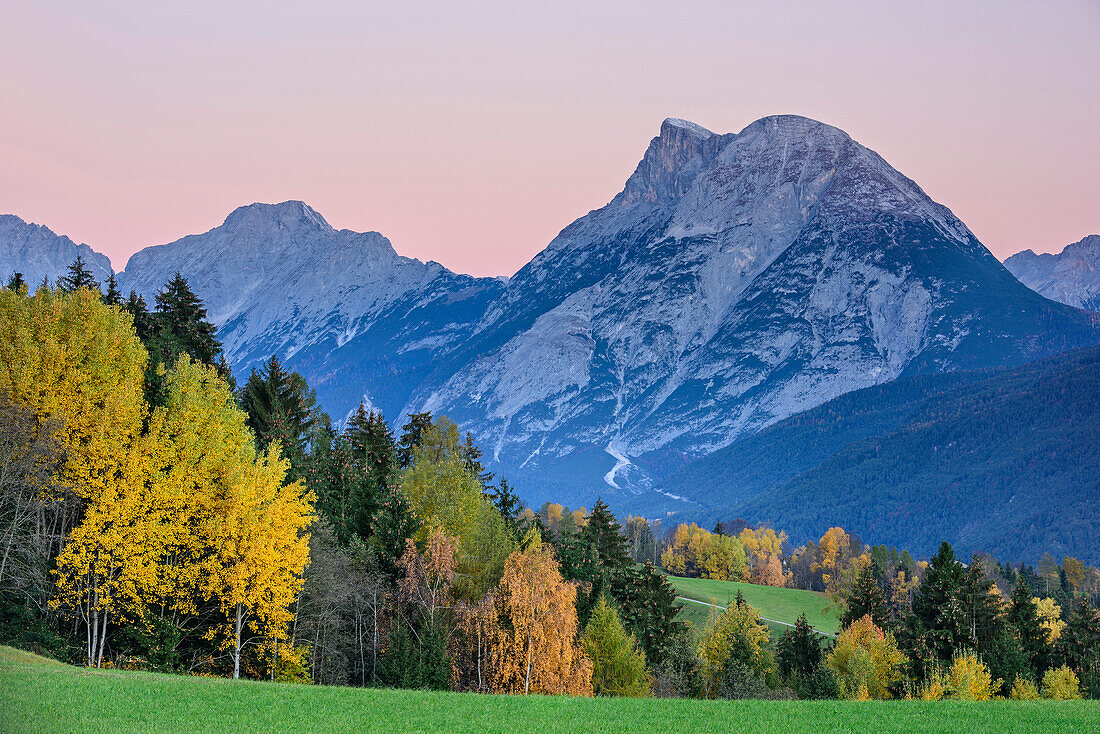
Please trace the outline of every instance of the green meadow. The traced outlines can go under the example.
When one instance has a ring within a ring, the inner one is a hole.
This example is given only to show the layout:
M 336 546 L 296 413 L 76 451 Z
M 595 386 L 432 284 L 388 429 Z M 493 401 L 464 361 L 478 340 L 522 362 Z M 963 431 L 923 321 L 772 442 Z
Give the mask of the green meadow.
M 353 732 L 624 732 L 641 731 L 784 733 L 801 731 L 824 732 L 1063 732 L 1100 730 L 1100 702 L 967 702 L 722 701 L 541 697 L 323 687 L 78 668 L 0 646 L 0 730 L 7 732 Z
M 668 576 L 678 595 L 687 599 L 705 603 L 700 604 L 682 600 L 683 608 L 679 618 L 691 621 L 701 629 L 712 610 L 706 605 L 715 604 L 721 607 L 728 606 L 740 591 L 747 603 L 757 608 L 763 617 L 773 620 L 768 622 L 773 638 L 781 635 L 788 625 L 793 625 L 799 614 L 805 614 L 809 623 L 814 629 L 827 634 L 835 634 L 839 628 L 839 618 L 836 608 L 824 594 L 805 590 L 764 586 L 746 583 Z

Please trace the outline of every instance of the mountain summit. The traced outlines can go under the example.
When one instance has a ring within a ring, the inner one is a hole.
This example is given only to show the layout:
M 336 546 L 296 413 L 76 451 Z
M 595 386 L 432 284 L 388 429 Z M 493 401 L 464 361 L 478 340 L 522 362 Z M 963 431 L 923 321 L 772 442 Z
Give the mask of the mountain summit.
M 760 119 L 736 134 L 717 135 L 691 123 L 666 119 L 621 193 L 605 206 L 574 222 L 514 277 L 466 342 L 444 360 L 414 394 L 405 412 L 423 409 L 452 416 L 490 448 L 498 467 L 513 476 L 531 500 L 590 501 L 594 494 L 644 491 L 669 467 L 856 388 L 879 384 L 906 374 L 1021 362 L 1100 338 L 1094 319 L 1042 298 L 1019 284 L 947 208 L 932 201 L 915 183 L 839 129 L 803 117 L 776 116 Z
M 933 201 L 913 182 L 840 129 L 803 117 L 784 115 L 759 119 L 737 133 L 719 134 L 682 119 L 666 119 L 618 196 L 568 226 L 511 279 L 475 278 L 398 255 L 382 234 L 337 230 L 301 201 L 237 208 L 218 228 L 136 253 L 122 275 L 122 286 L 150 296 L 176 272 L 184 273 L 205 303 L 238 373 L 275 353 L 309 380 L 325 408 L 339 420 L 362 402 L 382 410 L 393 423 L 421 409 L 448 415 L 474 434 L 493 470 L 505 474 L 534 506 L 546 499 L 587 506 L 597 495 L 657 512 L 691 506 L 690 494 L 661 495 L 661 479 L 687 462 L 841 394 L 922 373 L 1017 365 L 1052 353 L 1100 342 L 1100 316 L 1048 300 L 1018 282 L 947 208 Z

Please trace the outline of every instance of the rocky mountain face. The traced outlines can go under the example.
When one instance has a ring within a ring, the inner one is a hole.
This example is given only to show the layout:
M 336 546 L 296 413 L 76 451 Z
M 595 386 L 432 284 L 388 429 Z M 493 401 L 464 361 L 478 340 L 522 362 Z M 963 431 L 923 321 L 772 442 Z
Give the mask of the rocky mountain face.
M 135 254 L 121 277 L 123 288 L 151 295 L 178 270 L 204 300 L 238 374 L 273 353 L 306 376 L 325 408 L 339 420 L 364 400 L 399 425 L 406 414 L 424 409 L 450 416 L 474 434 L 492 466 L 513 481 L 527 501 L 589 505 L 599 494 L 621 507 L 642 499 L 654 514 L 691 505 L 662 489 L 661 480 L 690 461 L 839 395 L 906 376 L 988 366 L 1006 367 L 1100 340 L 1100 316 L 1047 300 L 1018 282 L 948 209 L 930 200 L 918 186 L 842 131 L 802 117 L 761 118 L 737 134 L 716 134 L 684 120 L 667 119 L 621 192 L 609 204 L 575 221 L 509 281 L 457 275 L 439 265 L 400 257 L 380 234 L 338 231 L 302 202 L 241 207 L 218 228 Z
M 581 505 L 599 494 L 623 497 L 659 489 L 659 476 L 754 431 L 847 392 L 915 373 L 1018 363 L 1070 347 L 1093 343 L 1100 337 L 1097 319 L 1042 298 L 1017 282 L 955 216 L 879 157 L 836 128 L 798 116 L 759 119 L 738 134 L 718 135 L 681 120 L 667 120 L 623 190 L 608 205 L 576 221 L 514 277 L 463 346 L 443 359 L 405 407 L 450 415 L 474 432 L 499 468 L 513 477 L 530 502 L 552 498 Z
M 84 258 L 87 267 L 100 282 L 105 281 L 112 272 L 110 260 L 87 245 L 74 243 L 70 238 L 56 234 L 45 226 L 26 222 L 17 216 L 5 214 L 0 216 L 0 276 L 5 284 L 12 273 L 19 272 L 32 291 L 47 278 L 53 284 L 58 277 L 66 274 L 69 266 L 80 256 Z
M 1100 235 L 1093 234 L 1067 246 L 1058 254 L 1037 254 L 1029 249 L 1013 255 L 1004 261 L 1004 266 L 1024 284 L 1048 298 L 1068 305 L 1100 312 Z
M 321 215 L 300 201 L 277 204 L 255 204 L 234 210 L 222 225 L 200 235 L 190 235 L 170 244 L 146 248 L 132 256 L 119 280 L 124 291 L 135 290 L 152 303 L 152 297 L 175 272 L 182 273 L 205 303 L 233 369 L 244 377 L 252 367 L 274 353 L 307 376 L 324 403 L 338 420 L 362 401 L 394 417 L 400 412 L 413 386 L 438 353 L 454 348 L 502 288 L 500 281 L 455 274 L 435 262 L 425 263 L 398 255 L 386 238 L 376 232 L 360 233 L 332 228 Z

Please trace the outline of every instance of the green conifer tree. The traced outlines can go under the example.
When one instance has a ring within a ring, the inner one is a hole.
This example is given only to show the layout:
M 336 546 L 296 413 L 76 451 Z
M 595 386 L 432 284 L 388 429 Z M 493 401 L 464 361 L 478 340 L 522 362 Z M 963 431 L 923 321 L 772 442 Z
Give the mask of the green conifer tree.
M 1033 673 L 1033 678 L 1039 679 L 1048 666 L 1047 645 L 1050 633 L 1041 624 L 1031 588 L 1022 574 L 1014 590 L 1008 609 L 1008 620 L 1015 631 Z
M 59 278 L 58 285 L 63 292 L 67 293 L 71 293 L 81 288 L 88 288 L 98 293 L 99 291 L 99 286 L 92 273 L 86 266 L 82 256 L 78 256 L 74 262 L 68 266 L 67 275 Z
M 651 695 L 651 684 L 644 653 L 639 648 L 633 636 L 627 633 L 614 609 L 606 597 L 600 597 L 584 630 L 581 643 L 586 655 L 593 664 L 592 680 L 593 692 L 597 695 L 627 697 L 642 697 Z
M 885 594 L 880 584 L 881 569 L 877 561 L 873 560 L 861 571 L 847 601 L 847 608 L 841 618 L 841 626 L 846 627 L 866 615 L 870 615 L 876 626 L 887 631 L 894 631 L 896 621 L 887 602 Z
M 809 624 L 804 612 L 797 618 L 795 626 L 785 631 L 776 646 L 776 655 L 779 673 L 784 680 L 789 680 L 795 676 L 808 677 L 821 667 L 822 653 L 819 637 Z
M 103 295 L 103 301 L 108 305 L 122 306 L 123 302 L 122 295 L 118 288 L 117 281 L 114 274 L 111 273 L 106 282 L 107 288 Z

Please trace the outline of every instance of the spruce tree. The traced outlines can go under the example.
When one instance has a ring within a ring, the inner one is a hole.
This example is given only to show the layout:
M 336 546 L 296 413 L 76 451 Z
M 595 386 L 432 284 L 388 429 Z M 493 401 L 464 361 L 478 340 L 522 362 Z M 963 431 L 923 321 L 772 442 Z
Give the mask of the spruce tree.
M 938 552 L 930 561 L 924 578 L 913 600 L 912 613 L 919 622 L 927 643 L 935 658 L 943 662 L 951 661 L 957 652 L 967 648 L 971 638 L 971 622 L 963 598 L 964 568 L 955 555 L 949 543 L 943 541 Z
M 881 570 L 877 560 L 872 560 L 860 573 L 847 601 L 847 608 L 841 619 L 841 626 L 846 628 L 854 622 L 866 615 L 870 615 L 876 626 L 887 631 L 893 631 L 895 627 L 895 620 L 879 581 Z
M 150 342 L 157 332 L 157 324 L 147 308 L 144 298 L 131 289 L 128 300 L 121 306 L 132 316 L 135 330 L 140 341 L 148 347 Z
M 477 479 L 483 488 L 483 492 L 487 497 L 491 497 L 494 489 L 492 483 L 494 475 L 486 471 L 482 461 L 483 454 L 480 448 L 475 444 L 471 433 L 467 432 L 460 450 L 467 470 L 471 475 Z
M 1090 698 L 1100 698 L 1100 611 L 1093 607 L 1087 597 L 1083 597 L 1073 604 L 1065 627 L 1062 631 L 1057 646 L 1058 662 L 1069 666 L 1078 675 L 1083 692 Z
M 9 279 L 6 287 L 10 290 L 18 292 L 27 285 L 20 272 L 14 272 Z
M 511 486 L 505 478 L 501 477 L 499 487 L 491 494 L 490 498 L 494 506 L 518 538 L 519 530 L 518 514 L 521 506 L 521 501 L 518 495 L 512 490 Z
M 794 627 L 786 629 L 775 647 L 780 676 L 786 681 L 795 676 L 806 677 L 815 672 L 821 665 L 822 653 L 819 636 L 814 632 L 803 612 L 797 619 Z
M 600 565 L 613 577 L 632 565 L 629 550 L 620 524 L 606 503 L 598 498 L 583 531 L 584 537 L 595 549 Z
M 247 415 L 247 423 L 256 437 L 258 448 L 263 452 L 273 441 L 278 443 L 283 457 L 292 463 L 288 478 L 291 482 L 305 475 L 309 445 L 317 410 L 315 394 L 300 374 L 286 370 L 276 356 L 272 356 L 259 370 L 253 369 L 239 397 L 241 406 Z
M 117 281 L 114 274 L 111 273 L 106 282 L 107 288 L 103 295 L 103 302 L 108 305 L 122 306 L 123 302 L 122 295 L 118 288 Z
M 402 428 L 403 433 L 397 444 L 397 465 L 399 469 L 405 469 L 411 465 L 413 461 L 414 450 L 420 443 L 423 433 L 432 426 L 433 420 L 430 412 L 409 414 L 408 421 Z
M 385 489 L 379 506 L 373 517 L 370 530 L 370 547 L 376 555 L 375 562 L 380 571 L 395 582 L 400 571 L 397 562 L 405 550 L 407 542 L 421 527 L 421 522 L 413 512 L 407 497 L 396 483 Z
M 191 289 L 186 280 L 178 272 L 156 296 L 155 316 L 159 329 L 161 359 L 169 366 L 181 352 L 206 365 L 217 366 L 222 346 L 217 342 L 215 326 L 206 320 L 207 314 L 202 302 Z
M 658 666 L 666 660 L 672 641 L 685 625 L 677 617 L 683 606 L 676 600 L 676 591 L 664 576 L 657 572 L 652 563 L 647 561 L 643 566 L 629 569 L 621 590 L 622 597 L 619 601 L 622 622 L 628 631 L 635 636 L 651 666 Z
M 86 266 L 82 256 L 78 256 L 74 262 L 68 267 L 68 274 L 59 278 L 58 283 L 61 290 L 66 293 L 71 293 L 81 288 L 88 288 L 98 293 L 99 291 L 99 286 L 92 273 Z
M 1039 678 L 1047 667 L 1047 646 L 1049 631 L 1041 625 L 1031 588 L 1022 574 L 1014 590 L 1008 609 L 1008 620 L 1015 632 L 1034 675 Z

